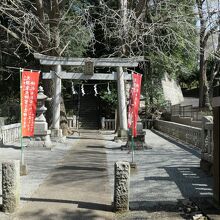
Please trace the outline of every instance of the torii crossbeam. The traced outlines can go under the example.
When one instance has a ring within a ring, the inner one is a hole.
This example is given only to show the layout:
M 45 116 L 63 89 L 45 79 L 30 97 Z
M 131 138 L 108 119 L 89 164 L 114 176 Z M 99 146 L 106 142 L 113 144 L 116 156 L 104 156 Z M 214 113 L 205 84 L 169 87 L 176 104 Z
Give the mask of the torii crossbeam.
M 52 131 L 52 135 L 56 137 L 62 136 L 62 133 L 60 129 L 60 109 L 61 87 L 61 79 L 70 79 L 93 80 L 117 80 L 118 90 L 119 119 L 120 123 L 120 129 L 119 136 L 127 136 L 127 111 L 126 100 L 125 85 L 124 80 L 131 80 L 131 74 L 125 73 L 123 71 L 123 67 L 137 67 L 139 63 L 144 61 L 144 57 L 120 58 L 75 58 L 59 57 L 43 55 L 35 52 L 34 57 L 40 61 L 40 64 L 50 66 L 55 66 L 57 70 L 47 73 L 43 73 L 43 79 L 53 79 L 55 84 L 55 91 L 53 99 L 53 116 Z M 94 73 L 94 67 L 117 67 L 117 73 L 108 74 L 104 73 Z M 77 73 L 69 72 L 62 71 L 61 66 L 84 66 L 84 73 Z

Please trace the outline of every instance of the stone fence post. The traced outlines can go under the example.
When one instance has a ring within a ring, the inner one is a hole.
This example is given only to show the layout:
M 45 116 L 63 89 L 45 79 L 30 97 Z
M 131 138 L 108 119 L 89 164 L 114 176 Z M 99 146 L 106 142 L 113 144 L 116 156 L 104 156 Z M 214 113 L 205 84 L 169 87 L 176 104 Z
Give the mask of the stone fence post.
M 101 129 L 104 130 L 105 128 L 105 117 L 101 117 Z
M 3 162 L 2 165 L 2 211 L 8 213 L 13 213 L 18 208 L 20 200 L 20 161 L 18 160 L 13 160 L 15 161 L 11 161 Z
M 213 125 L 213 117 L 211 116 L 204 116 L 202 119 L 202 153 L 208 152 L 208 144 L 209 146 L 208 140 L 209 142 L 208 137 L 208 133 L 206 128 L 206 124 L 208 123 L 212 123 Z
M 201 155 L 200 166 L 202 170 L 210 174 L 212 174 L 213 158 L 213 148 L 214 148 L 212 140 L 213 130 L 213 117 L 211 116 L 204 116 L 202 119 L 202 124 L 201 143 L 202 143 L 201 150 L 202 148 Z
M 129 162 L 116 162 L 115 165 L 115 173 L 114 192 L 114 211 L 118 212 L 128 211 L 129 209 L 129 196 L 130 178 L 130 166 Z

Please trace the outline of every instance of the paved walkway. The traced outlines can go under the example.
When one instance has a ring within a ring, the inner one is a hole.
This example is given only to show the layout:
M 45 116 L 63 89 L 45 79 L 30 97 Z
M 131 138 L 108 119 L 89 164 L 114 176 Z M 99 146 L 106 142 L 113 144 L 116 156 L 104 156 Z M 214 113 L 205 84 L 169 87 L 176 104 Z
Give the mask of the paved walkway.
M 113 189 L 114 180 L 113 171 L 114 163 L 119 160 L 131 161 L 131 155 L 126 151 L 119 150 L 121 143 L 112 142 L 113 135 L 106 131 L 101 135 L 97 133 L 82 133 L 80 137 L 70 137 L 65 144 L 59 144 L 51 151 L 31 150 L 26 152 L 26 158 L 29 170 L 29 174 L 25 177 L 21 177 L 22 185 L 22 206 L 15 215 L 11 216 L 0 213 L 0 219 L 36 219 L 40 220 L 57 219 L 86 219 L 122 219 L 126 220 L 133 219 L 183 219 L 178 211 L 177 202 L 185 198 L 212 197 L 212 179 L 204 174 L 199 168 L 199 153 L 193 149 L 172 143 L 148 130 L 146 136 L 146 142 L 150 149 L 135 152 L 135 160 L 138 167 L 136 171 L 131 173 L 131 184 L 130 207 L 132 211 L 123 215 L 115 215 L 111 211 L 112 207 Z M 19 159 L 19 149 L 15 147 L 13 148 L 0 148 L 1 161 L 4 159 Z
M 140 150 L 135 152 L 135 161 L 137 165 L 137 170 L 131 173 L 130 193 L 130 208 L 133 212 L 129 213 L 129 215 L 125 215 L 123 219 L 184 219 L 180 216 L 178 203 L 187 198 L 197 199 L 202 197 L 205 198 L 210 198 L 212 195 L 212 178 L 207 176 L 199 167 L 200 161 L 200 153 L 194 149 L 175 143 L 173 143 L 163 138 L 149 130 L 146 130 L 146 142 L 149 149 L 145 150 Z M 110 179 L 111 188 L 113 188 L 113 165 L 117 160 L 131 161 L 131 154 L 116 148 L 110 149 L 114 145 L 110 142 L 105 146 L 108 148 L 107 152 L 108 168 Z M 144 213 L 140 211 L 146 211 Z

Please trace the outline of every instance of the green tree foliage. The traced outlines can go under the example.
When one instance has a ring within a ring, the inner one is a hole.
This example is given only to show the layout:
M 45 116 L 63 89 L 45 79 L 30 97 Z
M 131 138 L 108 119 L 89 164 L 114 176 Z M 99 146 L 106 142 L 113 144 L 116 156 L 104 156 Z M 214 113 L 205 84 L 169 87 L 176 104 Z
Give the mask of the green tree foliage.
M 113 87 L 109 90 L 111 90 L 111 93 L 108 93 L 108 91 L 106 91 L 106 88 L 102 88 L 102 91 L 100 93 L 100 97 L 102 101 L 102 112 L 104 112 L 104 116 L 108 118 L 114 118 L 115 110 L 117 108 L 118 102 L 117 93 L 117 89 Z
M 150 61 L 151 65 L 153 66 L 154 74 L 158 75 L 158 74 L 166 72 L 174 78 L 178 79 L 180 77 L 188 77 L 196 66 L 197 60 L 196 34 L 195 25 L 195 19 L 193 11 L 194 1 L 186 1 L 171 0 L 167 1 L 162 1 L 158 3 L 153 7 L 149 8 L 149 11 L 151 24 L 158 24 L 154 32 L 154 37 L 150 36 L 146 42 L 152 46 L 146 52 L 147 57 Z
M 88 1 L 70 0 L 60 0 L 62 1 L 52 0 L 45 1 L 39 0 L 18 0 L 14 1 L 2 0 L 0 6 L 0 34 L 1 38 L 0 43 L 0 64 L 1 70 L 0 74 L 3 79 L 7 78 L 11 74 L 12 74 L 8 81 L 3 81 L 4 85 L 0 90 L 1 94 L 4 94 L 5 86 L 9 89 L 8 93 L 11 93 L 15 92 L 14 97 L 19 97 L 19 70 L 8 69 L 7 66 L 32 68 L 44 70 L 42 69 L 46 67 L 40 67 L 38 62 L 33 57 L 34 52 L 58 56 L 72 56 L 76 57 L 81 56 L 86 52 L 87 46 L 92 36 L 91 29 L 86 27 L 86 20 L 84 16 L 84 11 L 88 4 Z M 52 98 L 53 92 L 53 86 L 52 81 L 45 81 L 44 85 L 45 93 Z M 6 98 L 8 94 L 5 95 Z
M 145 95 L 154 96 L 149 98 L 150 103 L 160 99 L 161 93 L 161 88 L 160 81 L 165 73 L 167 73 L 177 80 L 186 79 L 192 74 L 197 65 L 198 51 L 196 40 L 197 35 L 196 30 L 196 22 L 194 10 L 194 0 L 183 0 L 149 1 L 127 1 L 127 6 L 120 6 L 119 1 L 100 1 L 99 6 L 95 8 L 90 16 L 94 16 L 89 20 L 94 22 L 99 31 L 99 35 L 94 35 L 96 36 L 98 48 L 102 47 L 103 56 L 145 56 L 146 62 L 138 68 L 144 75 L 144 81 Z M 153 91 L 156 86 L 159 92 Z M 98 38 L 100 35 L 101 32 L 102 41 Z

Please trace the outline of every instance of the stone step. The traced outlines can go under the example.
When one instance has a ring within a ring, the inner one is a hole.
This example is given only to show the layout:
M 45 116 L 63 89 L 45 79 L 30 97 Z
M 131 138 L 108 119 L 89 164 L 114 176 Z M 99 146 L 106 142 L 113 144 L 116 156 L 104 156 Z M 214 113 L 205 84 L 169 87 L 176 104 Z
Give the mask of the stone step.
M 89 120 L 79 120 L 80 123 L 90 123 L 97 124 L 99 122 L 96 120 L 91 120 L 93 121 Z
M 91 95 L 85 95 L 87 96 L 80 97 L 80 101 L 79 120 L 79 126 L 80 128 L 95 129 L 95 128 L 98 129 L 99 121 L 99 113 L 97 101 L 97 98 Z
M 97 112 L 99 111 L 95 110 L 91 110 L 91 111 L 87 109 L 88 110 L 82 111 L 80 111 L 79 114 L 88 114 L 92 113 L 97 115 Z
M 93 125 L 94 124 L 91 125 L 86 123 L 84 124 L 79 124 L 79 128 L 93 129 L 98 129 L 99 127 L 97 124 Z

